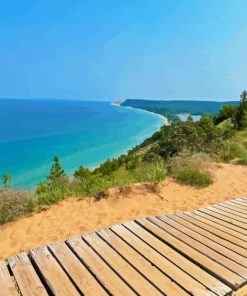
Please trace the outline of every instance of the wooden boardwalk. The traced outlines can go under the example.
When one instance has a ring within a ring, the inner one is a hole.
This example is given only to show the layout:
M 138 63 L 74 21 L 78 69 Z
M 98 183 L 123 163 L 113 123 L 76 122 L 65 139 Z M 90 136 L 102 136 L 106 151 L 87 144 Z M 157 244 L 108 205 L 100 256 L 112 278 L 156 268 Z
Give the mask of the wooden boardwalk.
M 247 283 L 247 198 L 240 198 L 191 212 L 179 213 L 171 215 L 140 219 L 113 226 L 109 228 L 78 237 L 71 238 L 64 242 L 56 242 L 49 245 L 31 250 L 28 254 L 22 253 L 10 257 L 5 261 L 0 261 L 0 296 L 10 296 L 15 295 L 32 296 L 59 295 L 63 296 L 72 295 L 170 295 L 174 296 L 185 295 L 230 295 Z

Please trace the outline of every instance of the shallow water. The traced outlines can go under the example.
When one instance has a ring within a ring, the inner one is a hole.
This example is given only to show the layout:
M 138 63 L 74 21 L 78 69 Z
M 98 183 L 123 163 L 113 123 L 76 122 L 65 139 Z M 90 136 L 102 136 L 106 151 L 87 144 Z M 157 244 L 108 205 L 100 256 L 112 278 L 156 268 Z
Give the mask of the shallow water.
M 160 128 L 164 121 L 159 116 L 139 110 L 135 109 L 124 108 L 112 105 L 108 102 L 95 102 L 60 100 L 11 100 L 0 100 L 0 175 L 6 172 L 12 176 L 11 184 L 13 187 L 26 188 L 33 187 L 48 174 L 54 155 L 58 155 L 65 170 L 68 174 L 72 174 L 75 169 L 82 165 L 92 168 L 108 158 L 117 156 L 138 144 L 147 137 Z

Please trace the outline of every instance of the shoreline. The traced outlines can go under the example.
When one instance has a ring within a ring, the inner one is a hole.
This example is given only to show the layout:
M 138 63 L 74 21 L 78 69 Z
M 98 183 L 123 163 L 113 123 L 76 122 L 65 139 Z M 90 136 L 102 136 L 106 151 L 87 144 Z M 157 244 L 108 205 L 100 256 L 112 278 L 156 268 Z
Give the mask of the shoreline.
M 127 148 L 129 149 L 118 149 L 109 157 L 107 157 L 111 159 L 113 158 L 117 158 L 123 154 L 127 154 L 128 150 L 129 150 L 143 142 L 145 139 L 149 137 L 149 135 L 145 135 L 139 139 L 139 142 L 135 144 L 132 143 L 130 147 Z M 31 192 L 35 191 L 37 187 L 39 182 L 45 180 L 45 176 L 44 178 L 40 180 L 35 184 L 29 185 L 30 186 L 24 185 L 22 186 L 18 184 L 13 184 L 12 187 L 13 189 L 25 191 L 31 191 Z M 167 119 L 163 116 L 152 112 L 137 108 L 120 106 L 120 104 L 114 103 L 110 103 L 110 105 L 111 105 L 124 108 L 140 110 L 143 112 L 149 113 L 153 116 L 157 116 L 161 118 L 164 123 L 165 124 L 167 124 Z M 89 168 L 87 169 L 93 170 L 98 167 L 108 159 L 106 159 L 99 162 L 95 163 L 85 167 Z M 67 170 L 67 174 L 70 179 L 74 177 L 73 176 L 74 169 L 71 173 L 70 169 L 68 172 Z M 157 127 L 154 132 L 158 131 L 159 129 L 163 124 L 163 123 L 160 123 Z M 46 175 L 50 174 L 48 170 Z M 62 157 L 61 160 L 62 162 Z
M 160 114 L 154 112 L 139 108 L 137 108 L 129 106 L 123 106 L 119 104 L 115 103 L 110 103 L 110 105 L 119 107 L 129 109 L 140 110 L 144 112 L 148 113 L 152 115 L 160 117 L 164 122 L 164 124 L 169 125 L 169 123 L 168 119 L 164 116 Z
M 168 119 L 164 116 L 153 112 L 138 108 L 136 108 L 129 106 L 121 106 L 121 105 L 117 103 L 111 102 L 110 105 L 122 108 L 135 110 L 139 110 L 143 112 L 145 112 L 157 117 L 157 116 L 163 120 L 164 124 L 169 125 L 169 123 Z M 93 170 L 100 166 L 104 161 L 93 166 L 87 167 L 91 170 Z M 115 156 L 111 157 L 113 158 L 117 158 L 122 155 L 127 153 L 129 149 L 123 152 L 121 152 Z M 145 138 L 140 141 L 143 141 L 149 137 L 145 137 Z M 136 145 L 131 148 L 130 149 L 131 149 L 136 146 Z

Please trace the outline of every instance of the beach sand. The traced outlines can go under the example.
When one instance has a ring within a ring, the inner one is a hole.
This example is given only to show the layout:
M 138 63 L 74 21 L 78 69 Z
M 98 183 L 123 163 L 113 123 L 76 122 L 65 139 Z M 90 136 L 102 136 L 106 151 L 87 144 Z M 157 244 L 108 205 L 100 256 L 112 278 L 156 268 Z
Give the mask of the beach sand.
M 116 103 L 117 102 L 112 102 L 111 105 L 114 106 L 115 106 L 128 109 L 140 110 L 144 112 L 148 113 L 154 116 L 157 116 L 163 120 L 165 125 L 169 125 L 170 124 L 168 120 L 165 116 L 154 112 L 139 108 L 128 106 L 124 106 L 120 105 L 124 102 Z
M 137 184 L 132 186 L 129 193 L 121 195 L 118 189 L 111 189 L 109 197 L 98 202 L 88 199 L 79 201 L 74 198 L 69 199 L 42 211 L 6 224 L 0 227 L 0 257 L 5 258 L 15 253 L 22 251 L 26 251 L 34 247 L 44 245 L 57 240 L 64 240 L 70 237 L 90 232 L 132 219 L 153 215 L 159 215 L 181 211 L 192 210 L 212 204 L 222 202 L 226 200 L 247 196 L 247 166 L 228 165 L 227 164 L 217 165 L 214 169 L 214 173 L 215 183 L 204 189 L 196 189 L 189 186 L 183 186 L 178 184 L 171 179 L 165 180 L 160 187 L 159 193 L 152 193 L 145 184 Z

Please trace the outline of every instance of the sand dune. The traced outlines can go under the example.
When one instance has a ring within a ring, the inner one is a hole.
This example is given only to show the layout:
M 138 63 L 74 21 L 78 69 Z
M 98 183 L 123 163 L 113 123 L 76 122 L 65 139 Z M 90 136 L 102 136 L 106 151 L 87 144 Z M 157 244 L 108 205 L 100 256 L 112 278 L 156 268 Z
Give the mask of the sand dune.
M 182 186 L 178 184 L 171 179 L 168 179 L 162 183 L 159 193 L 152 193 L 145 184 L 138 184 L 131 187 L 131 191 L 127 194 L 119 194 L 118 189 L 111 189 L 109 198 L 96 202 L 91 199 L 78 201 L 74 198 L 69 199 L 51 207 L 46 210 L 17 220 L 6 224 L 0 227 L 0 257 L 5 258 L 8 256 L 21 251 L 26 251 L 34 247 L 47 244 L 56 240 L 63 240 L 69 237 L 93 231 L 113 225 L 124 221 L 151 215 L 158 215 L 182 211 L 191 210 L 230 199 L 247 196 L 247 167 L 241 166 L 223 164 L 214 168 L 215 181 L 212 185 L 204 189 L 196 189 L 189 186 Z

